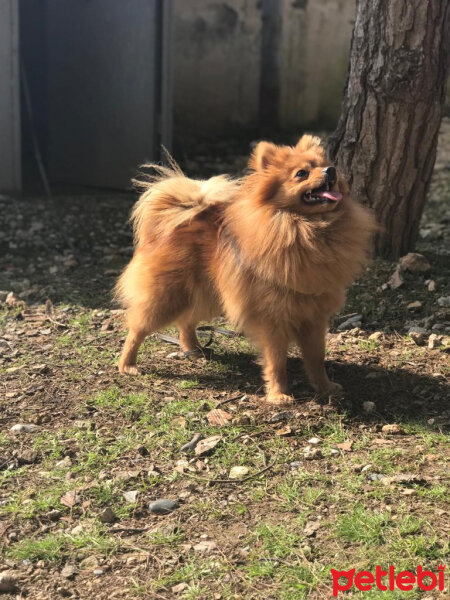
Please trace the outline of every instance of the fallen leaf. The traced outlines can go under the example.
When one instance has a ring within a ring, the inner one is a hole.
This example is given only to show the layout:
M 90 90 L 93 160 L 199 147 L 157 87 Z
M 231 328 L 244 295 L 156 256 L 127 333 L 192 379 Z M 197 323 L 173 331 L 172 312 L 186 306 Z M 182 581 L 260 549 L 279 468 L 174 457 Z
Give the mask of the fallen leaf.
M 320 528 L 321 524 L 319 521 L 311 521 L 307 522 L 303 531 L 304 535 L 308 537 L 312 537 L 319 528 Z
M 139 469 L 135 469 L 137 470 L 122 470 L 118 471 L 114 474 L 114 478 L 117 480 L 128 481 L 131 479 L 137 478 L 141 474 L 141 470 Z
M 338 448 L 344 451 L 345 452 L 350 452 L 352 451 L 353 441 L 345 441 L 347 442 L 339 443 L 335 444 L 337 448 Z
M 187 583 L 183 582 L 181 583 L 176 585 L 171 588 L 172 593 L 177 594 L 178 594 L 188 589 L 189 587 L 189 585 Z
M 278 436 L 287 436 L 291 435 L 292 431 L 292 429 L 289 425 L 285 425 L 285 426 L 275 431 L 275 434 Z
M 209 423 L 214 426 L 227 426 L 233 417 L 231 414 L 221 409 L 213 409 L 205 415 Z
M 426 257 L 418 253 L 409 253 L 399 259 L 399 267 L 403 270 L 409 271 L 415 273 L 423 273 L 428 271 L 432 268 L 430 264 Z
M 187 422 L 185 418 L 180 416 L 181 417 L 177 417 L 173 418 L 171 422 L 173 426 L 183 428 L 185 428 Z
M 81 499 L 79 495 L 76 490 L 72 490 L 67 492 L 60 498 L 60 503 L 67 507 L 71 508 L 75 505 L 80 503 Z
M 131 490 L 133 491 L 129 491 L 123 492 L 123 496 L 126 501 L 130 503 L 132 503 L 136 502 L 138 491 L 136 490 Z
M 387 283 L 391 288 L 392 289 L 396 289 L 400 287 L 404 284 L 404 280 L 401 274 L 401 270 L 398 266 Z
M 223 438 L 219 435 L 214 435 L 216 436 L 211 436 L 202 440 L 200 440 L 195 448 L 195 455 L 199 456 L 203 455 L 213 450 Z
M 209 554 L 214 551 L 217 547 L 217 543 L 211 540 L 205 540 L 200 542 L 193 547 L 194 551 L 204 554 Z
M 427 462 L 432 462 L 436 461 L 440 459 L 440 455 L 438 454 L 426 454 L 424 457 Z

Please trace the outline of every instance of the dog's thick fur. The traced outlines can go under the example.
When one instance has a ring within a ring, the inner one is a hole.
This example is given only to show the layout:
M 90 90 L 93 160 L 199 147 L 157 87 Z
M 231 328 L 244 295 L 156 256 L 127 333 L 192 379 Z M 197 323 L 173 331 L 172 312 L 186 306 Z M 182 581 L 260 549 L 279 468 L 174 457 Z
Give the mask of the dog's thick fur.
M 158 169 L 158 175 L 147 187 L 133 211 L 136 251 L 116 285 L 116 296 L 126 308 L 129 332 L 119 363 L 119 370 L 124 373 L 136 373 L 136 358 L 139 346 L 147 335 L 174 322 L 179 326 L 181 346 L 186 351 L 200 348 L 195 332 L 197 323 L 223 313 L 254 342 L 261 351 L 268 403 L 283 404 L 292 402 L 287 390 L 286 361 L 288 347 L 293 341 L 301 347 L 305 367 L 312 385 L 318 392 L 333 393 L 340 389 L 339 385 L 329 381 L 324 367 L 325 337 L 329 319 L 344 303 L 346 289 L 361 269 L 367 258 L 372 234 L 376 226 L 370 211 L 351 199 L 347 185 L 339 175 L 333 183 L 331 197 L 341 197 L 340 201 L 325 201 L 314 204 L 304 201 L 304 195 L 326 183 L 326 168 L 330 164 L 317 137 L 303 136 L 296 147 L 280 147 L 264 142 L 258 144 L 250 161 L 251 174 L 237 182 L 223 176 L 204 181 L 195 181 L 185 177 L 176 165 Z

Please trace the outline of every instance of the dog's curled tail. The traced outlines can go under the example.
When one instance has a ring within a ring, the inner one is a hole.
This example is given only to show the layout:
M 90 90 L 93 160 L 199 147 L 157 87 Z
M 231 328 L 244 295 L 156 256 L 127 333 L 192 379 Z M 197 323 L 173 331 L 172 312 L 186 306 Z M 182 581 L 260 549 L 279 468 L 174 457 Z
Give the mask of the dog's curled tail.
M 156 164 L 149 164 L 143 166 L 152 170 L 154 174 L 134 181 L 136 187 L 143 192 L 132 212 L 131 219 L 133 223 L 135 246 L 139 247 L 152 236 L 157 236 L 167 234 L 180 227 L 186 225 L 211 206 L 231 202 L 239 186 L 239 182 L 224 175 L 213 177 L 207 180 L 194 180 L 185 176 L 178 165 L 168 154 L 169 166 L 163 166 Z

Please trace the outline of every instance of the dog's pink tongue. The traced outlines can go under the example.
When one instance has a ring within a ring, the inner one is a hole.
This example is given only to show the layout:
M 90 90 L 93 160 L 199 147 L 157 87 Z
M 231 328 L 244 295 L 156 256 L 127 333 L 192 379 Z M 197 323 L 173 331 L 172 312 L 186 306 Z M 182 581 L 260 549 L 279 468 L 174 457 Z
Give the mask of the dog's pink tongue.
M 343 199 L 342 198 L 342 194 L 340 192 L 334 191 L 323 191 L 318 194 L 317 195 L 321 197 L 326 198 L 333 201 L 338 202 Z

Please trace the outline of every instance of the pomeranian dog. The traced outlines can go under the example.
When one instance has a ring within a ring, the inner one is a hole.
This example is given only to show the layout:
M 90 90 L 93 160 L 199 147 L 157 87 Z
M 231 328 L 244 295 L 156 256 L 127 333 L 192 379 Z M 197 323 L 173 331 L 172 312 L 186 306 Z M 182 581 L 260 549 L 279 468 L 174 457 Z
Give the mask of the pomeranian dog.
M 134 255 L 116 284 L 116 297 L 125 308 L 129 330 L 119 362 L 120 373 L 136 374 L 137 351 L 146 336 L 175 322 L 179 329 L 181 347 L 186 352 L 200 349 L 195 329 L 198 323 L 223 314 L 253 342 L 261 352 L 267 402 L 276 405 L 293 403 L 288 391 L 286 366 L 289 343 L 300 345 L 306 371 L 312 387 L 319 393 L 332 394 L 341 391 L 341 386 L 329 380 L 325 368 L 325 338 L 330 317 L 342 307 L 347 287 L 361 270 L 368 256 L 371 238 L 377 227 L 370 211 L 352 200 L 348 186 L 330 163 L 318 137 L 304 135 L 295 147 L 279 146 L 266 142 L 257 144 L 249 163 L 250 173 L 238 182 L 222 175 L 202 182 L 187 178 L 174 162 L 168 167 L 152 166 L 158 173 L 145 188 L 132 213 L 136 247 Z

